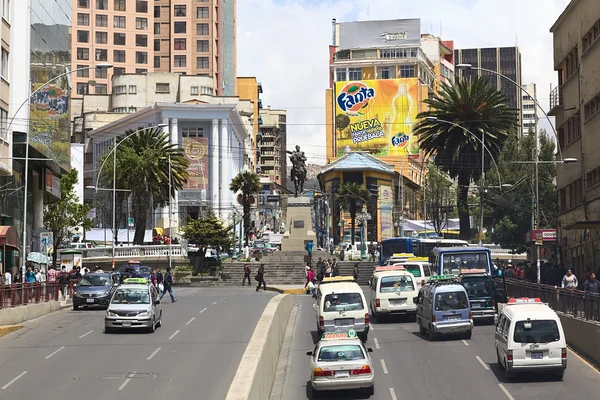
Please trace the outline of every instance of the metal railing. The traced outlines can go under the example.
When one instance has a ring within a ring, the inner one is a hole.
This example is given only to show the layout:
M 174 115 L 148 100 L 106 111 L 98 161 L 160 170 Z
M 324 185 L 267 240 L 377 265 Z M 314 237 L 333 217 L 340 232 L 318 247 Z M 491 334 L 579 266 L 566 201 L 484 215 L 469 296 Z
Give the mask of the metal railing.
M 538 284 L 512 279 L 506 279 L 507 296 L 512 297 L 521 297 L 540 298 L 542 302 L 547 303 L 554 310 L 586 320 L 593 321 L 600 321 L 600 295 L 595 293 L 586 292 L 574 289 L 564 289 L 552 285 Z M 498 279 L 498 283 L 501 284 L 501 279 Z
M 52 301 L 65 300 L 72 295 L 79 280 L 72 279 L 63 288 L 59 282 L 45 282 L 23 283 L 4 285 L 0 284 L 0 309 Z
M 157 257 L 167 257 L 169 252 L 169 245 L 144 245 L 138 246 L 115 247 L 115 258 Z M 99 248 L 79 249 L 82 254 L 82 258 L 104 258 L 108 259 L 112 258 L 112 249 L 109 247 L 101 247 Z M 183 249 L 181 245 L 171 245 L 172 255 L 175 256 L 187 256 L 187 248 Z
M 562 106 L 562 91 L 559 85 L 550 92 L 550 110 L 551 110 L 556 107 Z

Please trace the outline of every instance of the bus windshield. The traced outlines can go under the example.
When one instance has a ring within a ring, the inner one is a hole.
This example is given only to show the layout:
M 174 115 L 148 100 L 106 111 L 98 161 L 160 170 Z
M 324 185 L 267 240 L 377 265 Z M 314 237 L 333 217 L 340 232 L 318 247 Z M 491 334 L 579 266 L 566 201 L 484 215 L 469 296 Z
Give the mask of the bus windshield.
M 391 239 L 384 240 L 381 242 L 380 259 L 380 263 L 382 266 L 384 262 L 395 254 L 408 253 L 413 253 L 413 238 L 393 238 Z
M 491 271 L 489 263 L 489 258 L 487 252 L 482 251 L 480 252 L 450 253 L 442 254 L 442 274 L 453 274 L 458 275 L 461 270 L 484 269 L 489 272 Z

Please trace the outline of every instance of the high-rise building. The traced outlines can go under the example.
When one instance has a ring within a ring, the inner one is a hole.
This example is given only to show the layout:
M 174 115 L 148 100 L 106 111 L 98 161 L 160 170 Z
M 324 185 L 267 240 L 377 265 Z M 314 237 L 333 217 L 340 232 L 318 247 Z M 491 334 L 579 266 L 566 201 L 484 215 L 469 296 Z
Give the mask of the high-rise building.
M 463 64 L 470 64 L 474 69 L 458 69 L 457 73 L 458 78 L 473 76 L 483 76 L 488 78 L 492 84 L 504 93 L 508 100 L 509 106 L 522 110 L 522 90 L 517 86 L 522 85 L 521 70 L 521 54 L 518 47 L 485 48 L 456 49 L 454 59 L 456 65 Z M 517 85 L 493 73 L 487 71 L 483 71 L 475 68 L 481 68 L 491 70 L 506 76 L 517 83 Z M 519 127 L 521 127 L 521 121 L 519 121 Z M 523 134 L 520 130 L 519 135 Z
M 287 174 L 287 156 L 286 151 L 287 141 L 286 120 L 287 114 L 286 110 L 276 110 L 268 106 L 260 110 L 260 115 L 262 122 L 259 138 L 257 145 L 259 150 L 257 156 L 258 161 L 257 170 L 263 175 L 269 177 L 270 180 L 286 188 Z
M 111 76 L 129 73 L 139 74 L 149 72 L 176 72 L 188 75 L 204 75 L 213 78 L 214 87 L 206 88 L 206 94 L 235 96 L 236 74 L 235 0 L 226 1 L 214 0 L 72 0 L 72 16 L 74 23 L 72 38 L 73 67 L 77 68 L 100 63 L 109 63 L 114 66 L 112 70 L 80 71 L 73 80 L 76 96 L 87 94 L 105 94 L 111 90 Z
M 237 91 L 236 93 L 240 100 L 246 100 L 251 102 L 252 109 L 247 112 L 248 116 L 251 120 L 253 125 L 253 135 L 252 142 L 255 146 L 250 154 L 253 159 L 253 165 L 257 166 L 258 158 L 258 138 L 260 130 L 260 125 L 262 122 L 259 111 L 262 109 L 262 101 L 259 95 L 263 93 L 262 83 L 258 82 L 256 77 L 237 77 L 236 84 Z
M 522 124 L 522 130 L 524 135 L 527 135 L 530 131 L 535 132 L 538 130 L 538 122 L 539 120 L 537 102 L 537 92 L 535 83 L 524 84 L 523 87 L 527 93 L 522 92 L 522 110 L 521 114 Z
M 594 268 L 599 265 L 598 252 L 600 242 L 597 229 L 600 219 L 600 159 L 598 151 L 600 147 L 600 76 L 597 72 L 600 61 L 600 9 L 596 0 L 572 0 L 550 29 L 553 35 L 554 59 L 554 68 L 558 74 L 558 86 L 550 92 L 550 115 L 555 117 L 558 137 L 559 157 L 578 159 L 577 163 L 557 166 L 557 185 L 559 210 L 558 217 L 557 237 L 564 264 L 580 275 L 588 268 Z
M 0 13 L 2 17 L 2 25 L 0 35 L 1 42 L 0 57 L 0 75 L 2 79 L 0 81 L 0 176 L 12 175 L 12 161 L 11 157 L 12 135 L 9 136 L 8 127 L 10 96 L 10 71 L 9 67 L 10 61 L 11 28 L 10 21 L 10 11 L 11 4 L 9 0 L 0 0 Z

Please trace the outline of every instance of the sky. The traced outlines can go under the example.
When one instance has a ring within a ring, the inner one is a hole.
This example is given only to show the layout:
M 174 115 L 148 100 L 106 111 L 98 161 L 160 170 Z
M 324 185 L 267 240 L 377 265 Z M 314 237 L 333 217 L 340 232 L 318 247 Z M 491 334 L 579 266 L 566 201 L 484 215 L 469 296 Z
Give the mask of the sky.
M 553 69 L 552 35 L 549 29 L 571 0 L 289 0 L 237 0 L 237 38 L 238 76 L 256 76 L 263 86 L 262 105 L 287 110 L 288 149 L 298 144 L 306 154 L 310 163 L 325 164 L 325 91 L 328 87 L 328 48 L 332 40 L 332 19 L 342 22 L 365 20 L 421 18 L 421 33 L 431 33 L 445 40 L 454 40 L 454 48 L 500 47 L 519 46 L 522 56 L 522 83 L 536 83 L 538 100 L 544 110 L 548 111 L 550 86 L 557 86 L 557 74 Z M 540 127 L 550 130 L 548 122 L 540 114 Z

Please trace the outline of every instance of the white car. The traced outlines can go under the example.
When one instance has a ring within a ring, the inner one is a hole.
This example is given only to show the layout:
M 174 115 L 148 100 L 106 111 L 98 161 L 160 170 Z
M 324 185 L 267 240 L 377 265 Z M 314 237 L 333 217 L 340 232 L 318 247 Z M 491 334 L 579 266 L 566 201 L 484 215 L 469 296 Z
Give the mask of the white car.
M 372 315 L 379 320 L 396 315 L 407 316 L 416 321 L 417 306 L 413 300 L 418 294 L 417 281 L 412 274 L 402 267 L 391 267 L 381 267 L 377 269 L 372 278 L 370 284 L 371 296 L 370 307 Z

